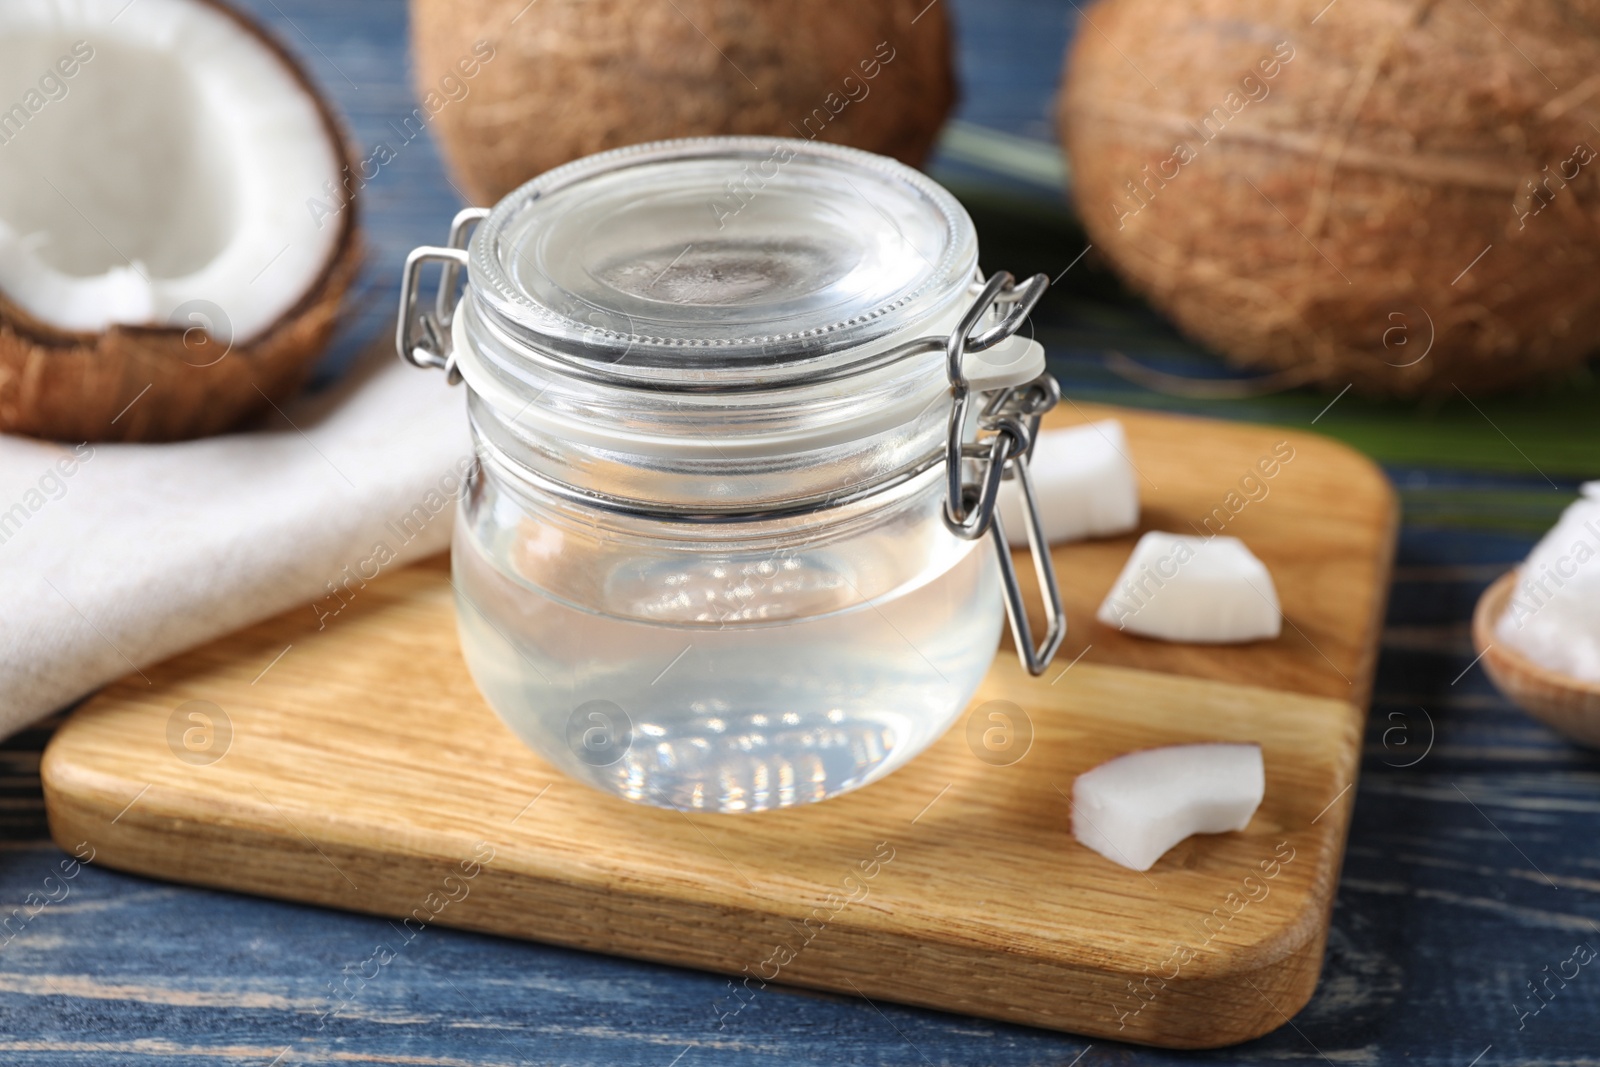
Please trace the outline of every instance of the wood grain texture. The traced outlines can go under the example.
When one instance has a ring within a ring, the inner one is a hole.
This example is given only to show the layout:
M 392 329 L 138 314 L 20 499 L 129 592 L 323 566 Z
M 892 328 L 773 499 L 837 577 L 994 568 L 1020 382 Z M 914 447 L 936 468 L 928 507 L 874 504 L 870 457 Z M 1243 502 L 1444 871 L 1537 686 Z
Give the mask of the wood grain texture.
M 1068 635 L 1059 656 L 1063 664 L 1089 649 L 1084 659 L 1341 699 L 1368 706 L 1398 518 L 1393 489 L 1372 461 L 1325 437 L 1269 426 L 1251 425 L 1077 403 L 1067 399 L 1045 419 L 1048 428 L 1116 416 L 1127 431 L 1130 456 L 1138 471 L 1143 504 L 1139 530 L 1125 536 L 1056 547 L 1053 554 L 1069 618 Z M 1228 646 L 1179 645 L 1126 634 L 1098 622 L 1094 616 L 1140 534 L 1148 530 L 1237 536 L 1267 564 L 1278 591 L 1285 620 L 1282 635 L 1274 641 Z M 1263 475 L 1257 463 L 1285 442 L 1294 454 L 1271 478 Z M 1036 633 L 1043 615 L 1033 615 Z M 1255 478 L 1248 491 L 1240 481 Z M 1032 585 L 1028 602 L 1038 603 Z
M 323 632 L 309 607 L 205 647 L 114 687 L 85 707 L 56 735 L 42 767 L 52 832 L 60 843 L 91 842 L 97 863 L 177 880 L 712 969 L 747 979 L 718 1012 L 732 1018 L 763 979 L 1155 1044 L 1189 1048 L 1233 1043 L 1277 1027 L 1313 993 L 1349 816 L 1364 711 L 1348 697 L 1366 692 L 1391 547 L 1392 509 L 1377 475 L 1337 447 L 1296 436 L 1297 462 L 1320 500 L 1377 501 L 1378 513 L 1327 519 L 1321 537 L 1357 539 L 1319 550 L 1331 586 L 1284 554 L 1295 538 L 1269 524 L 1305 525 L 1316 516 L 1282 471 L 1255 515 L 1263 557 L 1277 574 L 1286 614 L 1319 635 L 1322 653 L 1283 637 L 1222 660 L 1173 656 L 1175 672 L 1280 680 L 1324 653 L 1350 676 L 1340 700 L 1316 694 L 1328 681 L 1302 679 L 1302 693 L 1092 663 L 1120 657 L 1147 666 L 1183 649 L 1106 633 L 1072 670 L 1029 679 L 1004 652 L 974 703 L 1007 699 L 1029 712 L 1033 746 L 1016 764 L 998 768 L 975 758 L 960 727 L 886 781 L 825 804 L 756 816 L 711 816 L 635 807 L 562 778 L 516 741 L 477 696 L 456 649 L 450 587 L 438 561 L 372 582 Z M 1144 876 L 1112 865 L 1071 840 L 1066 796 L 1074 774 L 1133 747 L 1211 739 L 1261 741 L 1268 771 L 1267 798 L 1246 832 L 1185 841 Z M 1204 472 L 1250 462 L 1276 432 L 1127 414 L 1134 460 L 1176 488 L 1151 490 L 1150 516 L 1175 516 L 1212 490 L 1198 469 L 1186 477 L 1163 456 L 1176 453 Z M 207 766 L 178 759 L 168 735 L 175 710 L 191 699 L 220 705 L 232 725 L 226 754 Z M 1122 555 L 1095 544 L 1059 550 L 1076 613 L 1120 565 Z M 1346 492 L 1330 495 L 1310 473 L 1350 471 Z M 1344 590 L 1341 619 L 1319 615 L 1329 589 Z

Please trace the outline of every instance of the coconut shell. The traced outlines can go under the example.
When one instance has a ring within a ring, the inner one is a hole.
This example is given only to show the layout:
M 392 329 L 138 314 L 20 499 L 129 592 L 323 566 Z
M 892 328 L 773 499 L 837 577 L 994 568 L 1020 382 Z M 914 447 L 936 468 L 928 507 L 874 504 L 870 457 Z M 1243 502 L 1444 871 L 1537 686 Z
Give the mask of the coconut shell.
M 944 6 L 917 0 L 539 0 L 411 0 L 411 20 L 417 93 L 458 184 L 472 201 L 485 206 L 544 171 L 588 154 L 651 140 L 704 135 L 766 135 L 822 139 L 888 155 L 914 166 L 922 163 L 955 100 L 950 37 Z M 494 52 L 479 64 L 480 42 Z
M 339 216 L 340 231 L 333 255 L 296 305 L 263 333 L 231 342 L 213 337 L 200 327 L 115 326 L 101 334 L 63 331 L 30 315 L 0 293 L 0 431 L 66 441 L 157 442 L 191 438 L 221 432 L 298 391 L 332 335 L 344 297 L 361 263 L 356 202 L 354 197 Z M 259 25 L 217 0 L 194 0 L 226 13 L 284 63 L 317 104 L 330 138 L 347 167 L 354 158 L 336 118 L 299 63 Z
M 1102 0 L 1089 9 L 1072 49 L 1059 117 L 1074 176 L 1074 195 L 1091 240 L 1117 271 L 1188 334 L 1241 366 L 1296 370 L 1330 388 L 1402 395 L 1499 389 L 1573 367 L 1591 353 L 1600 334 L 1600 155 L 1574 165 L 1576 146 L 1600 151 L 1600 0 L 1478 0 L 1474 3 L 1327 4 L 1327 0 L 1193 0 L 1178 15 L 1165 0 Z M 1535 200 L 1530 183 L 1553 175 Z

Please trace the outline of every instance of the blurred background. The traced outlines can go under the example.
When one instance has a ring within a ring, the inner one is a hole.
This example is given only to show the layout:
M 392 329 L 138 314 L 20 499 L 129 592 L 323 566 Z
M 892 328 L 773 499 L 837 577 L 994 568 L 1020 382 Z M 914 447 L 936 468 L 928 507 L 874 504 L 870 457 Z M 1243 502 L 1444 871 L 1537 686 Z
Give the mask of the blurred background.
M 1600 470 L 1600 392 L 1590 362 L 1515 388 L 1464 394 L 1445 384 L 1422 398 L 1390 399 L 1357 388 L 1322 415 L 1348 378 L 1309 388 L 1285 388 L 1269 376 L 1237 369 L 1192 340 L 1130 289 L 1092 242 L 1073 204 L 1071 173 L 1061 153 L 1058 116 L 1067 54 L 1080 18 L 1076 6 L 1040 0 L 942 1 L 929 16 L 948 14 L 959 95 L 924 164 L 925 170 L 956 193 L 977 223 L 984 262 L 1022 277 L 1041 271 L 1055 280 L 1033 322 L 1066 393 L 1081 399 L 1183 411 L 1215 417 L 1314 426 L 1392 467 L 1409 516 L 1535 534 L 1550 527 L 1578 481 Z M 357 146 L 399 141 L 395 131 L 416 108 L 417 58 L 407 53 L 401 5 L 384 0 L 351 0 L 332 12 L 302 13 L 289 3 L 249 4 L 299 52 L 348 120 Z M 362 316 L 350 318 L 320 377 L 334 376 L 364 341 L 389 329 L 399 265 L 412 247 L 441 240 L 444 205 L 471 199 L 441 163 L 434 137 L 406 142 L 362 189 L 371 260 L 362 274 Z M 1368 329 L 1373 349 L 1396 364 L 1416 359 L 1429 328 L 1403 293 L 1390 295 L 1403 320 L 1377 313 Z M 1236 80 L 1229 58 L 1213 57 L 1212 85 L 1193 90 L 1201 102 Z M 1245 45 L 1247 55 L 1271 55 L 1271 43 Z M 1470 498 L 1454 472 L 1473 472 Z M 1464 262 L 1439 266 L 1448 279 Z M 538 121 L 529 119 L 529 137 L 540 138 Z

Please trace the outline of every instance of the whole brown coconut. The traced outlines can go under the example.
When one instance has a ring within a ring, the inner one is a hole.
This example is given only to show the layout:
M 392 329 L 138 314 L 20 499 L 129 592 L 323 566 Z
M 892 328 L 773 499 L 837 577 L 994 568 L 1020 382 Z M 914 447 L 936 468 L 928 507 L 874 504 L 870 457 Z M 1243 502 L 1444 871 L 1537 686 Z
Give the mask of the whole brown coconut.
M 1189 334 L 1242 365 L 1288 369 L 1327 386 L 1401 395 L 1497 389 L 1579 364 L 1600 339 L 1600 0 L 1477 0 L 1473 3 L 1336 3 L 1318 0 L 1194 0 L 1176 9 L 1167 0 L 1103 0 L 1088 10 L 1071 53 L 1059 118 L 1074 174 L 1074 194 L 1092 241 L 1127 279 Z
M 916 0 L 672 0 L 411 0 L 411 21 L 418 95 L 458 183 L 471 199 L 485 206 L 545 170 L 591 153 L 652 140 L 701 135 L 770 135 L 821 139 L 889 155 L 915 166 L 921 164 L 955 99 L 949 30 L 943 6 Z

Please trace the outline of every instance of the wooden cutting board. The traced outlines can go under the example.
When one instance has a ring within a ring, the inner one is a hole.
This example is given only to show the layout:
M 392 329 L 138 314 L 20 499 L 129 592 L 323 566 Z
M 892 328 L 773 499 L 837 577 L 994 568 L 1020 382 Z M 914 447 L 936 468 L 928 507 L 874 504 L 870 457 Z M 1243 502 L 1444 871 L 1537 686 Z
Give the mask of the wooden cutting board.
M 43 776 L 52 833 L 65 848 L 88 842 L 98 863 L 153 876 L 407 919 L 402 928 L 438 923 L 728 973 L 726 996 L 707 1007 L 707 1029 L 727 1028 L 770 981 L 1165 1046 L 1210 1048 L 1276 1029 L 1308 1000 L 1317 981 L 1346 834 L 1395 531 L 1395 498 L 1378 469 L 1342 446 L 1306 433 L 1120 411 L 1141 476 L 1145 527 L 1187 532 L 1218 512 L 1274 573 L 1288 624 L 1279 640 L 1234 648 L 1179 647 L 1115 633 L 1092 621 L 1135 536 L 1056 549 L 1073 631 L 1054 668 L 1034 680 L 1003 650 L 973 705 L 1010 701 L 1033 734 L 1025 755 L 1006 766 L 978 759 L 962 723 L 913 763 L 879 783 L 823 804 L 750 816 L 693 814 L 634 806 L 560 777 L 501 725 L 474 689 L 457 649 L 448 574 L 441 559 L 374 580 L 322 631 L 311 605 L 210 644 L 108 688 L 63 725 L 44 757 Z M 1072 840 L 1068 799 L 1075 774 L 1128 749 L 1200 740 L 1259 740 L 1266 761 L 1266 799 L 1245 832 L 1190 838 L 1143 875 L 1112 864 Z M 1295 452 L 1271 478 L 1240 484 L 1283 441 Z M 1065 404 L 1056 425 L 1113 413 Z

